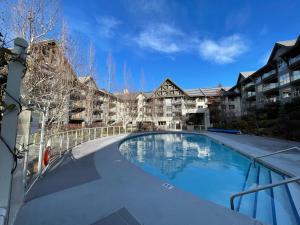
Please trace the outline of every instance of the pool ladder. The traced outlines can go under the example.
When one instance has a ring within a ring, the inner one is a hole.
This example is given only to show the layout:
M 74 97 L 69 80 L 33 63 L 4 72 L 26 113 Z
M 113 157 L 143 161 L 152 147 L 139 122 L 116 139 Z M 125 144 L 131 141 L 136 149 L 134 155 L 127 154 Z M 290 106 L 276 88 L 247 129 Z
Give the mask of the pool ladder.
M 257 192 L 264 190 L 269 189 L 290 183 L 300 181 L 300 177 L 294 177 L 286 179 L 285 179 L 279 182 L 275 183 L 268 184 L 264 185 L 259 185 L 255 188 L 248 190 L 236 193 L 230 196 L 230 206 L 232 210 L 235 210 L 234 201 L 236 197 L 241 197 L 244 195 L 245 195 Z M 300 150 L 300 148 L 296 146 L 294 147 L 289 148 L 282 150 L 281 150 L 271 153 L 256 157 L 254 157 L 250 165 L 249 170 L 252 164 L 255 168 L 255 163 L 257 160 L 258 159 L 278 154 L 289 151 L 294 150 Z

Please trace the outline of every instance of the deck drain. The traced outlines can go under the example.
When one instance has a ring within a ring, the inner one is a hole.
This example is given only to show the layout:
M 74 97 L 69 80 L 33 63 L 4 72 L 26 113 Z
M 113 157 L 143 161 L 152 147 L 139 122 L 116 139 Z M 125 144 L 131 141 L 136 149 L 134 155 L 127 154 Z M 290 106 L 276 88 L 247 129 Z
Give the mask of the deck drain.
M 164 183 L 162 186 L 167 189 L 169 190 L 173 189 L 174 186 L 171 185 L 167 183 Z

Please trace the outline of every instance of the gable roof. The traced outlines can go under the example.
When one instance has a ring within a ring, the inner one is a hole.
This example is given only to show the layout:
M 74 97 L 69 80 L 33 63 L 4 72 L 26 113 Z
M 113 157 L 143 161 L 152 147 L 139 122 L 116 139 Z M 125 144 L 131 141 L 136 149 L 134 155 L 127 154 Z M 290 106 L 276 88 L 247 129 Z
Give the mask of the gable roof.
M 237 83 L 235 84 L 239 84 L 241 81 L 242 80 L 243 80 L 249 77 L 256 72 L 254 71 L 243 71 L 245 72 L 240 72 L 238 78 Z
M 279 41 L 275 43 L 275 44 L 270 55 L 267 63 L 269 64 L 273 59 L 279 49 L 283 49 L 284 53 L 285 52 L 295 45 L 297 41 L 297 39 L 295 39 L 293 40 Z M 283 52 L 282 54 L 284 54 Z
M 184 91 L 169 78 L 166 78 L 153 93 L 151 96 L 152 98 L 155 94 L 156 96 L 157 97 L 174 97 L 170 95 L 171 96 L 166 95 L 168 96 L 160 96 L 164 90 L 165 92 L 166 90 L 167 94 L 172 91 L 176 91 L 175 89 L 171 90 L 167 90 L 163 88 L 163 85 L 168 83 L 175 87 L 179 93 L 180 92 L 182 93 L 177 95 L 179 96 L 177 97 L 182 96 L 188 96 Z M 161 93 L 158 92 L 160 91 Z M 158 96 L 157 95 L 158 93 Z

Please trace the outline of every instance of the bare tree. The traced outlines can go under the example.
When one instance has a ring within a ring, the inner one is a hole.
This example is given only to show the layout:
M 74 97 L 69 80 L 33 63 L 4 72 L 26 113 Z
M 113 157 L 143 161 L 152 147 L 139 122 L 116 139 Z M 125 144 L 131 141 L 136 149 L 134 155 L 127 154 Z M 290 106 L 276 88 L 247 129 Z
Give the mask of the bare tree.
M 76 88 L 76 76 L 72 66 L 66 56 L 69 52 L 68 43 L 68 36 L 66 28 L 63 27 L 61 33 L 59 41 L 46 41 L 32 44 L 29 54 L 28 61 L 28 68 L 24 79 L 22 96 L 25 101 L 34 103 L 39 108 L 43 109 L 48 118 L 45 119 L 47 129 L 48 128 L 59 128 L 64 123 L 68 122 L 70 104 L 70 95 Z
M 23 38 L 28 41 L 30 47 L 34 43 L 45 38 L 55 27 L 57 23 L 58 19 L 58 4 L 57 0 L 12 0 L 10 3 L 11 18 L 11 22 L 10 27 L 12 31 L 15 35 Z
M 94 110 L 96 109 L 97 97 L 97 87 L 95 81 L 95 50 L 93 45 L 92 42 L 90 42 L 88 55 L 88 59 L 87 66 L 88 64 L 87 72 L 89 79 L 90 79 L 88 84 L 87 82 L 86 99 L 86 107 L 87 121 L 89 125 L 92 124 L 93 120 Z

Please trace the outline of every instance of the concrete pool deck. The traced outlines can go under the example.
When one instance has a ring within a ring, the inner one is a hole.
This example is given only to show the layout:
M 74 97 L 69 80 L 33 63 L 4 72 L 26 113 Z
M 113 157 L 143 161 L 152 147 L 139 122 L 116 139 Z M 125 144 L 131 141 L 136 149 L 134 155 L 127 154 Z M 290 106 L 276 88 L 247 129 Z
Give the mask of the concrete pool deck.
M 235 212 L 211 202 L 203 200 L 177 188 L 168 189 L 163 186 L 164 181 L 150 175 L 126 160 L 118 150 L 119 143 L 126 135 L 121 135 L 114 137 L 103 138 L 87 142 L 73 149 L 65 158 L 55 165 L 35 184 L 26 197 L 26 201 L 18 215 L 15 224 L 20 225 L 56 225 L 87 225 L 91 224 L 102 225 L 129 225 L 133 224 L 156 225 L 197 225 L 201 224 L 224 225 L 257 225 L 262 224 L 251 218 Z
M 251 157 L 259 156 L 281 150 L 296 146 L 300 147 L 300 142 L 286 140 L 267 137 L 258 136 L 252 135 L 239 135 L 222 133 L 204 132 L 202 133 L 238 151 Z M 259 159 L 258 161 L 263 163 L 277 170 L 290 176 L 300 176 L 300 150 L 293 150 L 287 152 L 274 155 Z

